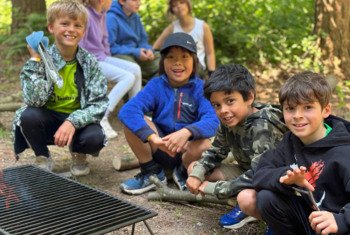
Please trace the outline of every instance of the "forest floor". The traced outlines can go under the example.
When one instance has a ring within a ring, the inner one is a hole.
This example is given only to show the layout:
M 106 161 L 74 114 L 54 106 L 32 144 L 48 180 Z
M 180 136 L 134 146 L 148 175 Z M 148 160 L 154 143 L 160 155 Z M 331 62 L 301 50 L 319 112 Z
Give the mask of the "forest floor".
M 158 213 L 158 215 L 148 220 L 148 224 L 155 234 L 194 234 L 198 235 L 211 234 L 262 234 L 265 226 L 262 222 L 253 222 L 237 230 L 232 230 L 221 228 L 218 223 L 219 217 L 230 210 L 231 206 L 226 206 L 214 204 L 202 204 L 198 203 L 147 201 L 147 193 L 139 196 L 131 196 L 122 193 L 119 188 L 120 183 L 126 179 L 132 177 L 138 173 L 139 169 L 123 171 L 116 171 L 112 166 L 113 159 L 126 155 L 132 154 L 125 140 L 120 121 L 115 117 L 122 104 L 120 104 L 110 120 L 114 128 L 118 133 L 118 137 L 109 141 L 108 146 L 104 148 L 98 158 L 88 158 L 91 170 L 90 175 L 75 178 L 78 182 L 93 187 L 127 201 L 131 202 Z M 33 163 L 33 151 L 27 150 L 22 158 L 17 162 L 15 161 L 11 139 L 9 134 L 14 112 L 0 112 L 0 169 L 27 164 Z M 257 101 L 273 103 L 277 103 L 278 89 L 287 78 L 287 74 L 274 69 L 270 69 L 265 71 L 254 72 L 255 78 L 257 82 Z M 20 92 L 20 83 L 18 77 L 20 66 L 16 67 L 18 68 L 13 69 L 12 76 L 5 75 L 4 70 L 0 70 L 0 101 L 4 98 Z M 64 148 L 50 147 L 54 159 L 56 163 L 55 172 L 59 173 L 69 171 L 70 157 L 68 149 Z M 138 223 L 136 226 L 135 234 L 149 234 L 146 226 L 142 223 Z M 109 233 L 107 234 L 131 234 L 131 225 Z M 347 114 L 349 109 L 346 105 L 345 107 L 336 109 L 341 114 Z M 170 188 L 176 188 L 174 184 L 170 182 Z M 18 100 L 11 100 L 11 102 L 21 102 L 21 98 Z M 23 60 L 18 63 L 22 65 Z

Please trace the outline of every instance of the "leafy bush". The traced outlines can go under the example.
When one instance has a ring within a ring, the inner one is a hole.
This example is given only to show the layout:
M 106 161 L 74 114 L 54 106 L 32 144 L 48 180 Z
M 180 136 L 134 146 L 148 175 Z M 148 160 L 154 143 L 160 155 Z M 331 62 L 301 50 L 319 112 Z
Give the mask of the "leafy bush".
M 31 32 L 46 29 L 46 16 L 42 14 L 40 14 L 34 13 L 29 15 L 26 22 L 22 28 L 18 29 L 15 34 L 11 35 L 6 34 L 0 36 L 0 43 L 7 47 L 6 53 L 5 54 L 5 58 L 8 59 L 14 56 L 19 55 L 26 51 L 26 44 L 25 37 L 31 33 Z M 48 35 L 48 33 L 46 30 L 45 34 Z

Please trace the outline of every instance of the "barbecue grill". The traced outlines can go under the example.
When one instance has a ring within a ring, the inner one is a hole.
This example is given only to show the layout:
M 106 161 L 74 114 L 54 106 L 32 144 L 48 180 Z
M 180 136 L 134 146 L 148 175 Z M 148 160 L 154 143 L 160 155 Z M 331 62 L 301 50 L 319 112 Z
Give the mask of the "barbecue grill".
M 0 234 L 14 234 L 18 235 L 37 234 L 102 234 L 127 226 L 132 225 L 132 234 L 134 233 L 135 223 L 143 221 L 149 232 L 153 234 L 146 220 L 157 215 L 157 213 L 82 184 L 75 181 L 31 165 L 17 167 L 9 168 L 0 171 Z

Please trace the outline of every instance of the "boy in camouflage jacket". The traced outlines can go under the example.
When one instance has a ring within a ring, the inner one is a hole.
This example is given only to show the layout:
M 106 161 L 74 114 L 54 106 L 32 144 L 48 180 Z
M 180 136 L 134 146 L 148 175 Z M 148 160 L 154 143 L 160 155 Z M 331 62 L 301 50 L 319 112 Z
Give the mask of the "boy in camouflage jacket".
M 240 65 L 225 65 L 218 68 L 206 82 L 204 88 L 205 96 L 209 99 L 215 110 L 221 122 L 221 124 L 212 144 L 211 148 L 204 152 L 201 159 L 191 164 L 188 169 L 189 175 L 187 182 L 187 188 L 194 194 L 206 194 L 215 195 L 219 198 L 226 198 L 235 196 L 243 190 L 244 198 L 244 202 L 249 204 L 255 205 L 255 192 L 252 186 L 252 169 L 256 168 L 260 157 L 266 150 L 274 148 L 280 140 L 287 129 L 285 125 L 282 121 L 282 114 L 281 110 L 270 105 L 254 104 L 255 96 L 255 83 L 253 78 L 249 71 L 244 67 Z M 230 213 L 221 216 L 220 223 L 223 227 L 235 229 L 255 219 L 244 214 L 237 205 Z M 235 164 L 222 164 L 222 161 L 227 158 L 230 151 L 235 159 Z
M 84 34 L 87 20 L 87 11 L 83 5 L 75 1 L 62 0 L 53 3 L 49 8 L 47 14 L 49 32 L 54 35 L 55 43 L 48 50 L 54 64 L 63 80 L 63 88 L 58 87 L 47 75 L 43 61 L 36 49 L 28 47 L 31 57 L 24 66 L 20 75 L 24 101 L 26 106 L 17 110 L 14 122 L 14 149 L 16 157 L 28 147 L 32 148 L 36 156 L 37 165 L 48 170 L 52 170 L 53 164 L 47 145 L 55 144 L 60 147 L 68 146 L 72 154 L 73 163 L 71 167 L 71 173 L 75 175 L 84 175 L 89 173 L 89 168 L 87 167 L 86 154 L 97 155 L 106 143 L 106 139 L 99 123 L 108 105 L 107 90 L 107 83 L 99 68 L 98 63 L 93 56 L 77 45 Z

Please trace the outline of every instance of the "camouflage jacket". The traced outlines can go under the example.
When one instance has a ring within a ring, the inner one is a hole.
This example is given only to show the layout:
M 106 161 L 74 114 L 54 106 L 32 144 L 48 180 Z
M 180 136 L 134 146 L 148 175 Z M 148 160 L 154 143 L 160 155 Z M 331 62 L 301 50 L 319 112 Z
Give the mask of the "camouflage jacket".
M 103 116 L 108 105 L 107 88 L 107 81 L 101 72 L 97 60 L 90 53 L 79 47 L 76 57 L 78 63 L 77 67 L 77 71 L 74 78 L 78 88 L 78 94 L 80 101 L 80 109 L 76 110 L 69 115 L 67 119 L 69 121 L 74 125 L 77 130 L 91 123 L 98 123 Z M 43 107 L 50 97 L 53 91 L 53 84 L 51 80 L 46 78 L 44 65 L 43 61 L 39 62 L 28 60 L 24 66 L 20 74 L 20 78 L 25 106 L 17 110 L 15 115 L 13 129 L 17 123 L 18 124 L 21 115 L 27 106 L 38 107 Z M 52 45 L 48 51 L 52 58 L 54 64 L 59 72 L 64 67 L 66 63 L 61 56 L 56 46 Z
M 229 181 L 210 182 L 205 188 L 205 193 L 215 195 L 219 198 L 225 198 L 237 195 L 243 189 L 248 188 L 252 188 L 252 169 L 256 168 L 261 154 L 270 149 L 275 148 L 277 144 L 282 138 L 287 129 L 282 119 L 282 114 L 281 110 L 270 105 L 254 104 L 259 111 L 249 116 L 240 124 L 233 128 L 229 128 L 221 124 L 212 144 L 211 148 L 204 152 L 201 159 L 194 166 L 191 176 L 197 177 L 203 182 L 206 174 L 210 174 L 215 167 L 219 166 L 224 159 L 227 158 L 229 152 L 232 153 L 239 167 L 244 173 L 238 177 Z

